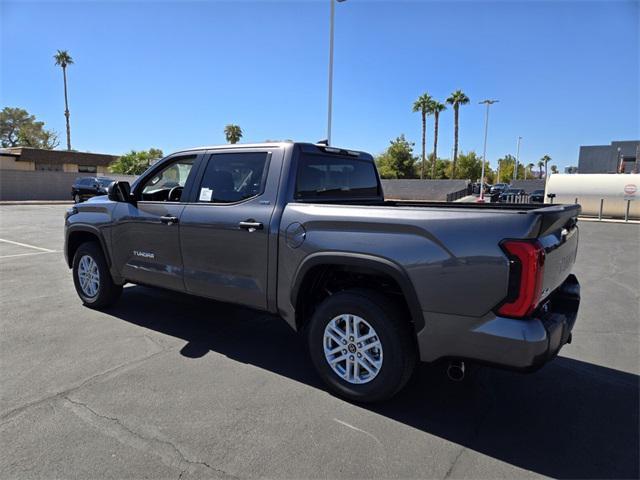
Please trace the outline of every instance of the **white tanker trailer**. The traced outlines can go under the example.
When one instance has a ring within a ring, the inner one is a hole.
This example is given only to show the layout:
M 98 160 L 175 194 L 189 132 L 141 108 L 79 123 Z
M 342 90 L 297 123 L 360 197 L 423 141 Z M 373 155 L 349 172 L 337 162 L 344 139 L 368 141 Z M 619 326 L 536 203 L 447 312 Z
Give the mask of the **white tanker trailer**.
M 624 218 L 628 207 L 628 219 L 640 219 L 640 174 L 552 174 L 546 182 L 545 197 L 545 203 L 579 203 L 582 207 L 582 215 L 599 216 L 602 207 L 602 217 L 611 217 Z M 553 198 L 548 197 L 555 194 Z

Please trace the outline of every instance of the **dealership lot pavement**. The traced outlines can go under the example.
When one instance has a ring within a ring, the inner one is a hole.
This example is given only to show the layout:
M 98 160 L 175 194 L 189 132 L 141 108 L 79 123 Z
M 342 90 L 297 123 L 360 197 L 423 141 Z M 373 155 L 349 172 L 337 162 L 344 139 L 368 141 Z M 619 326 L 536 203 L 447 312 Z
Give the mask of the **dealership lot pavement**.
M 580 251 L 575 271 L 582 284 L 583 302 L 571 345 L 566 345 L 558 359 L 530 376 L 478 367 L 463 384 L 449 383 L 440 366 L 421 366 L 407 389 L 390 402 L 372 406 L 352 405 L 325 392 L 314 374 L 300 339 L 276 318 L 237 307 L 137 286 L 127 287 L 119 304 L 108 312 L 95 312 L 80 305 L 62 255 L 64 206 L 58 205 L 0 206 L 0 478 L 176 478 L 512 478 L 516 477 L 637 478 L 639 461 L 640 269 L 640 225 L 582 222 Z

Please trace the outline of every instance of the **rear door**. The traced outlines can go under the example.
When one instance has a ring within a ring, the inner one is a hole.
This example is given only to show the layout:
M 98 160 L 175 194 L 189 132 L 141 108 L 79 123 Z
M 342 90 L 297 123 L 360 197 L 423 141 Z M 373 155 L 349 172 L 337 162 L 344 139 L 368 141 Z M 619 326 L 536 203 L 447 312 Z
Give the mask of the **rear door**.
M 274 147 L 270 149 L 236 149 L 210 152 L 195 185 L 192 201 L 185 208 L 182 214 L 180 231 L 186 290 L 190 293 L 261 309 L 267 309 L 268 269 L 269 246 L 271 234 L 270 222 L 274 211 L 282 162 L 283 149 Z
M 132 282 L 183 291 L 184 287 L 182 258 L 180 248 L 180 221 L 201 156 L 196 154 L 173 156 L 159 164 L 142 178 L 134 188 L 133 195 L 137 200 L 135 204 L 119 203 L 115 212 L 112 240 L 112 248 L 115 266 L 122 276 Z

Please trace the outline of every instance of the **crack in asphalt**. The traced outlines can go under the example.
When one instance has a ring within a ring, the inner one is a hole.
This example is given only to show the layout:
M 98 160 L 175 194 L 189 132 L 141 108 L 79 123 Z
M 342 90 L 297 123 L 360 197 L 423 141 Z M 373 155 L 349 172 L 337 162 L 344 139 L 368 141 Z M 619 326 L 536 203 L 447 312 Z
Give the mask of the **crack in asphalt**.
M 159 457 L 164 464 L 170 467 L 181 469 L 179 479 L 185 472 L 194 473 L 194 467 L 203 467 L 218 475 L 220 478 L 231 479 L 239 478 L 209 464 L 207 462 L 189 459 L 174 443 L 168 440 L 146 436 L 132 429 L 122 422 L 119 418 L 101 414 L 85 403 L 63 395 L 62 398 L 72 405 L 71 409 L 78 417 L 100 430 L 104 434 L 112 437 L 121 443 L 125 444 L 137 449 L 145 451 Z M 75 407 L 80 407 L 95 418 L 91 419 Z M 100 420 L 105 420 L 117 428 L 114 429 Z
M 58 398 L 61 398 L 80 389 L 89 384 L 103 377 L 108 377 L 111 375 L 116 374 L 143 363 L 159 355 L 172 351 L 179 350 L 175 347 L 171 347 L 155 352 L 145 357 L 126 362 L 104 371 L 91 376 L 77 385 L 56 393 L 22 405 L 9 410 L 0 415 L 0 427 L 24 411 L 28 409 Z

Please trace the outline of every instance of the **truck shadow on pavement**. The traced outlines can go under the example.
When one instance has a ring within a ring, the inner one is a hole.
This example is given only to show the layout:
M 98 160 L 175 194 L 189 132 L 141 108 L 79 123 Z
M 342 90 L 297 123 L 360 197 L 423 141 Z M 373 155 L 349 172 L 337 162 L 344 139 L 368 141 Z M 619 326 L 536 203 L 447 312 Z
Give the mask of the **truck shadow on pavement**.
M 381 404 L 362 405 L 363 408 L 509 464 L 547 476 L 563 478 L 639 478 L 639 376 L 568 358 L 560 357 L 531 376 L 485 368 L 477 368 L 462 384 L 448 381 L 441 366 L 420 365 L 408 386 L 392 400 Z M 187 341 L 180 354 L 198 359 L 212 350 L 240 362 L 253 365 L 306 384 L 323 389 L 307 355 L 303 339 L 278 318 L 243 308 L 171 292 L 135 286 L 125 289 L 122 300 L 107 313 L 133 324 Z M 487 477 L 479 466 L 465 475 Z

